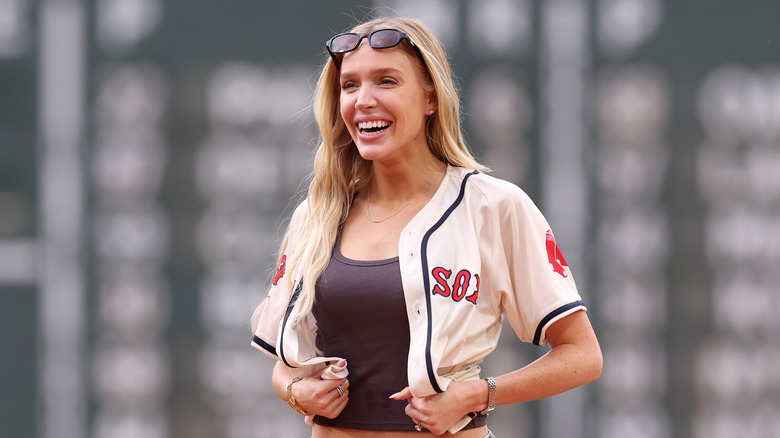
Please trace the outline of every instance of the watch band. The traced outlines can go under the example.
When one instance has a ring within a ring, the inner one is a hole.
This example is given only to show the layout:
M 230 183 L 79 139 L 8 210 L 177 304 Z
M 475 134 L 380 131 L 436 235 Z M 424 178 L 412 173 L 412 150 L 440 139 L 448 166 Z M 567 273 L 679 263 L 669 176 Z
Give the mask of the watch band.
M 484 379 L 488 385 L 488 403 L 486 409 L 481 412 L 481 414 L 486 414 L 496 409 L 496 385 L 495 381 L 493 377 L 488 377 Z

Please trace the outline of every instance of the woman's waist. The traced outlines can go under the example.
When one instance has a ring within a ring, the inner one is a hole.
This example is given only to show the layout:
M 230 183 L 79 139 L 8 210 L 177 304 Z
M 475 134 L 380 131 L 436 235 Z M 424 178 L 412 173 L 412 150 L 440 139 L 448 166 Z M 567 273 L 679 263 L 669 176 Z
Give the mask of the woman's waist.
M 421 432 L 413 431 L 381 431 L 363 430 L 342 428 L 328 427 L 315 424 L 313 428 L 312 438 L 412 438 L 442 437 L 463 438 L 484 438 L 488 433 L 487 425 L 467 430 L 461 431 L 455 434 L 451 434 L 448 432 L 443 435 L 434 435 L 433 433 L 425 431 Z

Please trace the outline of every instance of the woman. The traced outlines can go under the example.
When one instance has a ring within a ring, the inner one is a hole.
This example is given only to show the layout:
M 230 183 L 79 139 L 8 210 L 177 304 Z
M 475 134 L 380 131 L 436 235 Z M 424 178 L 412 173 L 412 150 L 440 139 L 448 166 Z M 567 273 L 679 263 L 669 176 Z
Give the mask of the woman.
M 544 398 L 597 379 L 603 366 L 600 349 L 571 275 L 544 218 L 523 191 L 510 183 L 487 176 L 465 146 L 460 127 L 459 100 L 445 54 L 431 31 L 416 19 L 396 18 L 372 20 L 326 43 L 331 56 L 322 71 L 315 96 L 314 108 L 322 139 L 315 156 L 314 175 L 306 199 L 294 212 L 281 251 L 279 266 L 268 296 L 253 314 L 254 346 L 277 360 L 272 379 L 277 394 L 298 412 L 313 420 L 312 437 L 358 437 L 451 436 L 475 438 L 489 437 L 486 413 L 498 405 Z M 504 316 L 522 341 L 553 346 L 547 354 L 531 364 L 503 376 L 480 379 L 479 364 L 496 346 Z

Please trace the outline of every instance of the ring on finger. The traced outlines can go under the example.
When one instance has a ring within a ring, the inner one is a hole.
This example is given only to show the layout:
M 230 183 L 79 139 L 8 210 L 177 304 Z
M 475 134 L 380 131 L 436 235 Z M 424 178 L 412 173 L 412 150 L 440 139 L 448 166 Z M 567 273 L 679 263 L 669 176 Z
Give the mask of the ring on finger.
M 340 385 L 336 387 L 337 392 L 338 390 L 339 396 L 339 397 L 343 396 L 345 392 L 343 388 Z
M 415 421 L 415 430 L 418 431 L 422 431 L 421 423 L 418 419 L 418 421 Z

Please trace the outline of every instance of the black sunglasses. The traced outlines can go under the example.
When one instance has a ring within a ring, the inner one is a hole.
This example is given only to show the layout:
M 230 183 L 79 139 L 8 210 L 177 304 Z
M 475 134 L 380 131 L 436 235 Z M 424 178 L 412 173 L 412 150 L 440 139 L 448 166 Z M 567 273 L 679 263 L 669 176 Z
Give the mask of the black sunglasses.
M 382 49 L 394 47 L 400 43 L 404 38 L 414 48 L 421 60 L 423 56 L 407 34 L 396 29 L 380 29 L 367 34 L 349 33 L 345 33 L 337 35 L 332 38 L 326 43 L 326 47 L 337 68 L 340 68 L 340 63 L 336 56 L 338 54 L 343 54 L 355 50 L 359 45 L 363 38 L 367 38 L 370 46 L 375 49 Z

